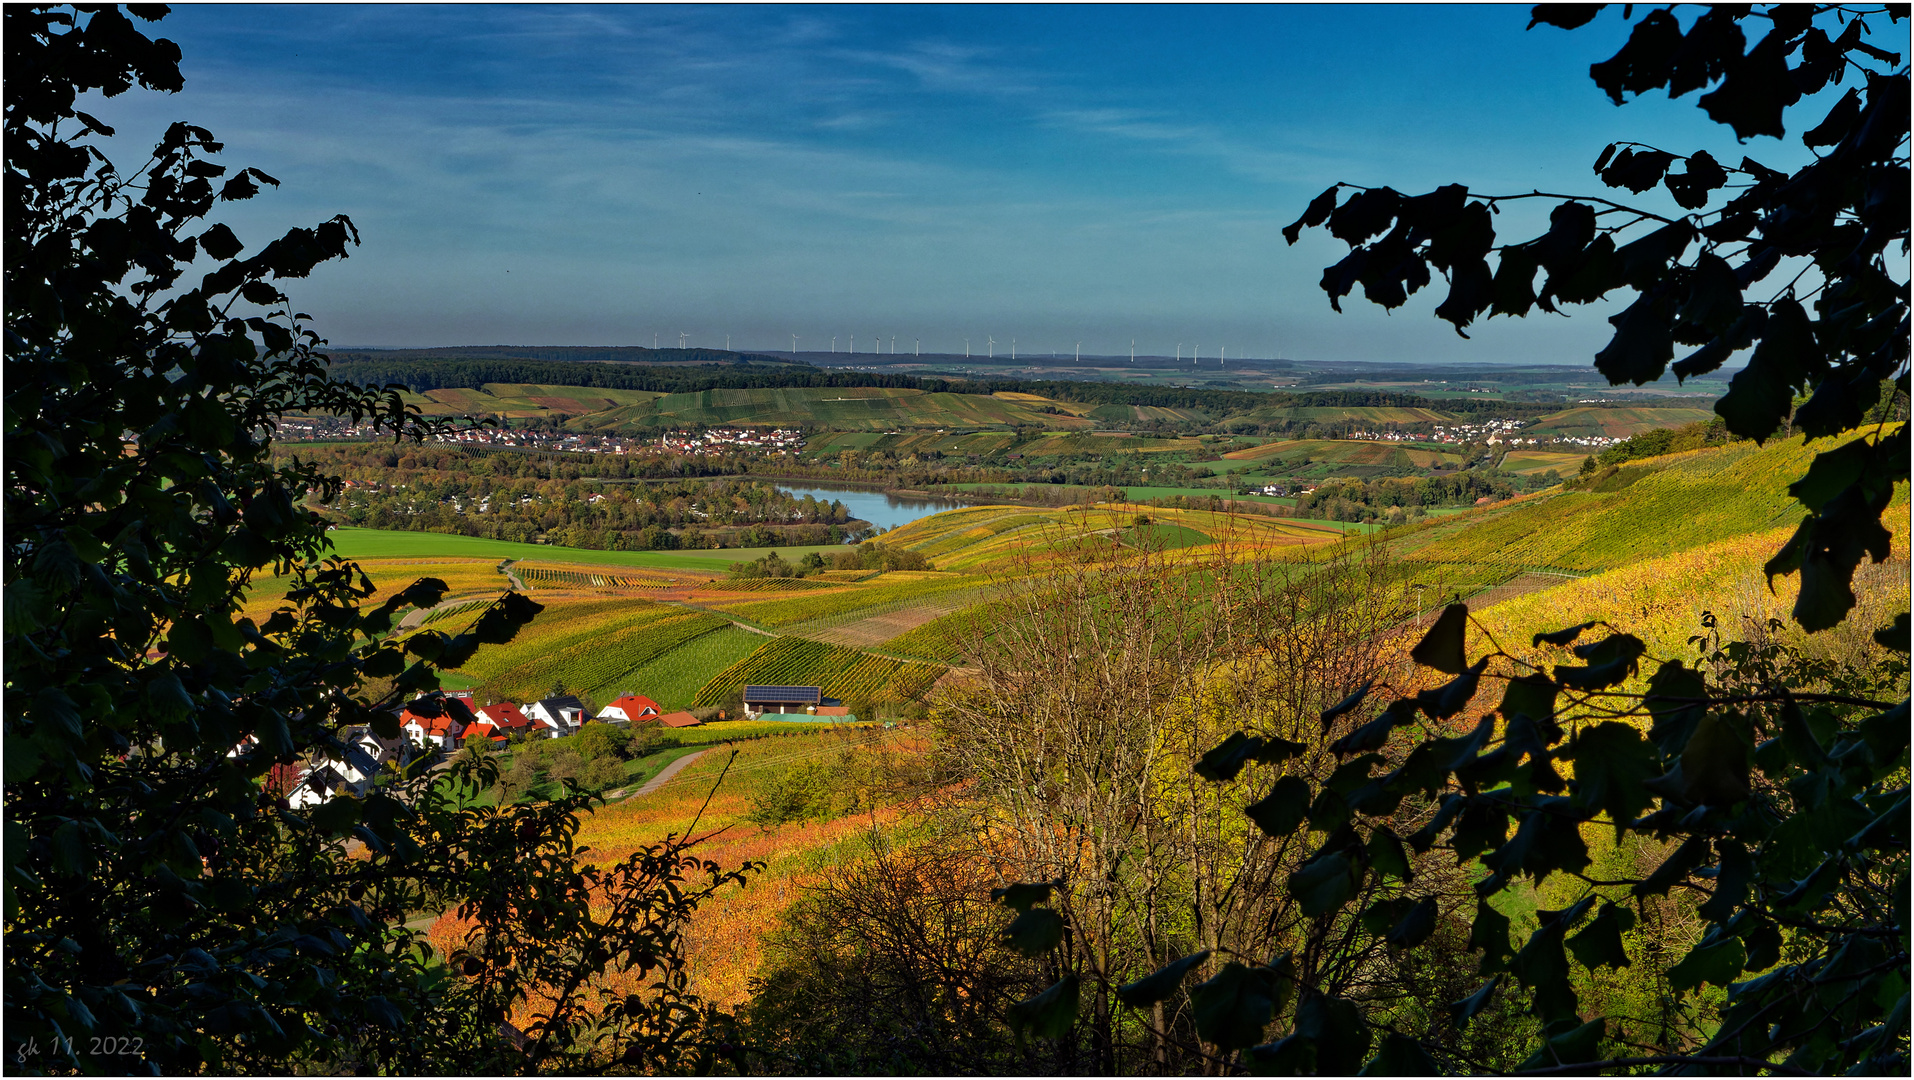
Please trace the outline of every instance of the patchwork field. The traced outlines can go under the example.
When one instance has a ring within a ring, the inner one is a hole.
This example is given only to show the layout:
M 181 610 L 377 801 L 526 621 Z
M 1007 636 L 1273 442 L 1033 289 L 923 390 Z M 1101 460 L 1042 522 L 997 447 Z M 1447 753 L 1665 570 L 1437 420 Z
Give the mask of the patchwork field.
M 1438 444 L 1385 442 L 1366 440 L 1283 440 L 1224 454 L 1225 459 L 1267 462 L 1269 467 L 1300 468 L 1306 464 L 1371 465 L 1412 468 L 1453 467 L 1463 464 L 1464 456 L 1457 448 Z
M 1522 430 L 1525 435 L 1584 436 L 1602 436 L 1622 438 L 1655 428 L 1677 427 L 1690 423 L 1714 419 L 1716 414 L 1707 407 L 1679 408 L 1635 407 L 1617 408 L 1578 407 L 1547 415 Z
M 418 405 L 425 415 L 497 414 L 512 418 L 538 417 L 556 414 L 577 415 L 637 404 L 662 396 L 650 391 L 590 388 L 554 385 L 491 383 L 479 389 L 452 388 L 405 395 L 408 403 Z
M 842 550 L 838 545 L 797 546 L 773 548 L 736 548 L 665 551 L 602 551 L 486 539 L 446 534 L 378 530 L 341 526 L 327 532 L 338 554 L 349 559 L 491 559 L 494 564 L 500 559 L 561 559 L 570 563 L 701 572 L 710 575 L 722 574 L 732 562 L 757 560 L 775 549 L 785 559 L 795 559 L 813 551 L 828 553 Z
M 1048 412 L 1033 402 L 978 395 L 927 392 L 915 389 L 865 388 L 780 388 L 772 389 L 719 389 L 659 396 L 643 402 L 605 410 L 571 422 L 575 430 L 615 431 L 638 425 L 674 424 L 812 426 L 848 431 L 881 431 L 897 428 L 976 427 L 1030 425 L 1058 427 L 1091 426 L 1093 422 L 1062 411 Z

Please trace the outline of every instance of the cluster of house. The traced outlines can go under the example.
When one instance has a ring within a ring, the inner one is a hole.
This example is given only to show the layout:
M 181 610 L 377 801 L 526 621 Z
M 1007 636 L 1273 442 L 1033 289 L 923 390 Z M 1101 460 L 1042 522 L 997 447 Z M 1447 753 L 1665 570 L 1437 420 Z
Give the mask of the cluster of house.
M 584 704 L 573 695 L 553 696 L 521 706 L 507 701 L 475 708 L 468 693 L 443 693 L 422 697 L 406 705 L 399 713 L 401 736 L 389 740 L 362 726 L 349 729 L 343 734 L 344 752 L 314 755 L 294 775 L 288 776 L 284 796 L 296 810 L 319 805 L 339 795 L 364 796 L 387 765 L 399 768 L 439 751 L 456 749 L 473 734 L 499 745 L 518 734 L 539 739 L 573 736 L 589 720 L 620 726 L 654 724 L 681 729 L 701 723 L 689 711 L 664 712 L 655 701 L 642 695 L 624 694 L 588 720 Z
M 752 429 L 713 429 L 701 433 L 673 432 L 660 436 L 658 447 L 681 454 L 698 455 L 717 453 L 741 447 L 760 450 L 793 452 L 803 449 L 805 442 L 799 430 L 778 428 L 768 432 Z
M 387 739 L 364 727 L 349 728 L 342 734 L 343 750 L 314 755 L 302 766 L 275 771 L 272 781 L 295 809 L 311 808 L 340 795 L 359 797 L 368 793 L 381 773 L 389 767 L 401 769 L 422 758 L 458 748 L 473 734 L 499 745 L 519 734 L 529 738 L 560 738 L 575 735 L 587 721 L 624 726 L 655 724 L 676 729 L 701 724 L 689 711 L 666 712 L 651 698 L 636 694 L 624 694 L 588 718 L 585 704 L 573 695 L 557 695 L 522 705 L 506 702 L 474 706 L 470 693 L 442 692 L 417 699 L 400 709 L 400 737 Z M 855 721 L 841 701 L 824 696 L 818 686 L 748 685 L 742 691 L 746 718 L 779 721 Z M 249 739 L 233 752 L 242 755 L 253 740 Z

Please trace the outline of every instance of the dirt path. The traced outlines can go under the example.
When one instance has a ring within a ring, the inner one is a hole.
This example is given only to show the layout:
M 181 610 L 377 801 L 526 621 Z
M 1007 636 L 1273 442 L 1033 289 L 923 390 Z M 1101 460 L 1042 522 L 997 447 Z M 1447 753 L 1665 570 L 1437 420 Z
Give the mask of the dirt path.
M 658 789 L 678 773 L 709 751 L 701 750 L 676 759 L 669 764 L 654 777 L 633 793 L 632 797 L 647 795 Z

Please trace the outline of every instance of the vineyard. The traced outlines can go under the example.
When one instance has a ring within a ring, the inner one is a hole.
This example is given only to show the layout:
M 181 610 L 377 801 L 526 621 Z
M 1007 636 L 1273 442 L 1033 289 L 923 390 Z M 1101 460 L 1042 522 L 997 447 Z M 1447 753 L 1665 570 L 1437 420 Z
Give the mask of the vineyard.
M 699 690 L 726 669 L 748 656 L 767 640 L 764 636 L 726 624 L 711 632 L 700 635 L 631 672 L 624 681 L 628 688 L 652 698 L 668 711 L 692 708 Z
M 790 627 L 792 632 L 800 634 L 949 595 L 973 592 L 979 588 L 978 578 L 938 574 L 926 580 L 908 580 L 892 584 L 875 584 L 839 590 L 826 594 L 775 600 L 725 603 L 719 608 L 766 627 Z
M 659 589 L 665 587 L 665 583 L 657 578 L 532 567 L 519 564 L 513 568 L 515 574 L 532 589 L 542 585 L 605 588 L 641 589 Z
M 942 666 L 891 659 L 797 637 L 780 637 L 771 641 L 716 676 L 699 691 L 695 703 L 700 706 L 720 705 L 748 684 L 820 686 L 826 696 L 846 700 L 860 699 L 909 701 L 920 697 L 946 670 Z
M 456 598 L 464 594 L 483 594 L 487 601 L 508 590 L 509 582 L 497 571 L 495 561 L 460 559 L 441 560 L 361 561 L 361 569 L 373 582 L 377 590 L 365 603 L 377 605 L 387 594 L 405 589 L 421 578 L 438 578 L 448 585 L 447 597 Z M 285 604 L 285 596 L 296 580 L 290 575 L 256 574 L 240 614 L 261 623 L 276 609 Z
M 773 577 L 767 578 L 718 579 L 699 585 L 700 590 L 730 592 L 793 592 L 841 587 L 845 582 L 836 580 L 817 580 L 809 578 L 792 578 Z
M 676 613 L 670 617 L 628 627 L 572 645 L 555 654 L 541 655 L 487 681 L 487 690 L 495 696 L 517 700 L 541 695 L 558 682 L 579 694 L 590 696 L 602 703 L 622 692 L 635 689 L 632 683 L 636 672 L 697 637 L 730 625 L 719 616 L 691 613 Z
M 1477 562 L 1507 567 L 1556 566 L 1579 572 L 1604 570 L 1742 534 L 1776 528 L 1799 520 L 1800 507 L 1786 489 L 1787 481 L 1804 473 L 1812 454 L 1798 437 L 1758 449 L 1747 443 L 1631 462 L 1587 490 L 1548 492 L 1496 508 L 1459 515 L 1408 534 L 1398 544 L 1399 553 L 1412 560 L 1427 556 L 1447 562 Z
M 472 600 L 440 605 L 430 610 L 418 625 L 425 626 L 439 622 L 473 614 L 492 603 L 492 598 L 480 598 Z

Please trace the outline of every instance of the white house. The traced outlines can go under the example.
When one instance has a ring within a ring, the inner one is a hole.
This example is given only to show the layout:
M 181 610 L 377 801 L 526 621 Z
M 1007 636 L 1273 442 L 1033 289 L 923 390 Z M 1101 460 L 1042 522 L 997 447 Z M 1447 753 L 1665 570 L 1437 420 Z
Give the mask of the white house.
M 564 695 L 540 700 L 523 707 L 523 713 L 535 724 L 548 731 L 553 738 L 575 733 L 585 720 L 585 710 L 582 702 L 574 696 Z

